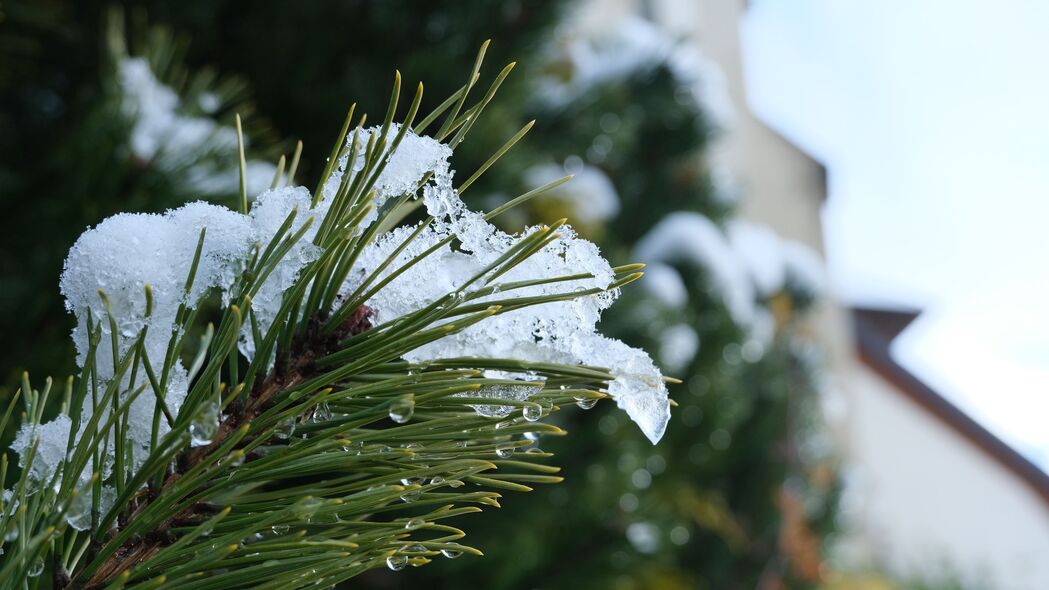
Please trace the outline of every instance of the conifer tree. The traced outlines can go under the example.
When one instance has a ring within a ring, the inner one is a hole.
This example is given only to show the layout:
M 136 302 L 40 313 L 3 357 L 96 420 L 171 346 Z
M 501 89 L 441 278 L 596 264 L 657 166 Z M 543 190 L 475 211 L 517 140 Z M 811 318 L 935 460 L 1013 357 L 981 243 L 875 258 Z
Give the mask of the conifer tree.
M 825 544 L 835 526 L 837 488 L 833 459 L 820 444 L 818 396 L 819 352 L 805 336 L 806 311 L 820 294 L 820 263 L 808 249 L 739 219 L 734 212 L 738 191 L 717 167 L 717 141 L 731 123 L 731 114 L 717 94 L 718 72 L 650 23 L 630 21 L 598 38 L 570 38 L 553 51 L 528 103 L 538 123 L 527 147 L 534 159 L 517 177 L 537 181 L 570 172 L 576 179 L 530 202 L 518 224 L 567 216 L 591 221 L 582 225 L 606 252 L 647 262 L 646 279 L 604 316 L 602 326 L 631 344 L 649 349 L 664 370 L 684 383 L 669 386 L 677 406 L 666 438 L 655 448 L 639 437 L 615 414 L 599 407 L 586 416 L 567 416 L 561 424 L 573 436 L 543 445 L 562 459 L 566 483 L 540 492 L 538 501 L 483 515 L 472 536 L 493 560 L 444 564 L 441 568 L 413 573 L 419 584 L 451 589 L 481 578 L 492 588 L 810 588 L 822 584 Z

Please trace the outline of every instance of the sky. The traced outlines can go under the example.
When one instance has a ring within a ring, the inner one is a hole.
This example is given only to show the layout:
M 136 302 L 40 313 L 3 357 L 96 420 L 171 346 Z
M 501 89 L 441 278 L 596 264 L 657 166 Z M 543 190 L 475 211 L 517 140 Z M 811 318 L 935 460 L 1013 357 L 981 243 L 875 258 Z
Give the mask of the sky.
M 847 303 L 921 309 L 923 314 L 892 345 L 898 361 L 1034 461 L 1049 471 L 1049 272 L 1049 76 L 1045 56 L 1049 56 L 1049 2 L 1038 0 L 752 0 L 742 31 L 748 101 L 760 118 L 827 166 L 830 190 L 823 214 L 827 258 L 836 292 Z

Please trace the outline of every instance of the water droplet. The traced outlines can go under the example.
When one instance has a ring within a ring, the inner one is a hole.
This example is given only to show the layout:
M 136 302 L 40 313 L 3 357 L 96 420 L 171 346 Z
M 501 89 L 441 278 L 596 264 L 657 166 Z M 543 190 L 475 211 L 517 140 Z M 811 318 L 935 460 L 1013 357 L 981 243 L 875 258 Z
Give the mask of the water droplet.
M 294 434 L 296 427 L 296 425 L 294 417 L 287 417 L 279 422 L 275 427 L 274 434 L 278 439 L 286 440 Z
M 494 427 L 496 429 L 501 429 L 513 425 L 512 421 L 502 421 L 497 423 L 496 423 Z
M 468 445 L 468 441 L 462 440 L 458 441 L 456 441 L 455 446 L 457 448 L 466 448 Z
M 441 554 L 445 557 L 449 559 L 453 559 L 457 558 L 462 555 L 461 551 L 450 549 L 442 549 Z
M 191 436 L 191 445 L 195 447 L 207 445 L 211 442 L 218 430 L 220 409 L 218 399 L 203 402 L 197 414 L 193 419 L 189 427 L 189 432 Z
M 401 483 L 406 486 L 411 486 L 409 485 L 417 484 L 421 485 L 425 482 L 425 478 L 421 477 L 406 477 L 401 479 Z
M 327 403 L 321 403 L 316 406 L 312 419 L 313 422 L 324 422 L 330 420 L 332 417 L 332 412 Z
M 445 483 L 445 478 L 441 476 L 437 475 L 439 476 L 435 476 L 429 481 L 433 485 L 440 485 Z
M 401 555 L 392 555 L 386 558 L 386 563 L 388 568 L 393 571 L 399 571 L 404 569 L 408 562 L 407 556 Z
M 538 447 L 533 447 L 528 449 L 524 452 L 527 454 L 543 454 L 544 452 Z
M 421 519 L 412 519 L 406 522 L 405 527 L 408 530 L 414 530 L 420 528 L 426 524 L 425 520 Z
M 540 437 L 538 433 L 529 431 L 524 433 L 523 435 L 525 439 L 535 442 L 539 442 L 538 441 Z
M 271 529 L 274 534 L 281 535 L 285 534 L 290 530 L 290 525 L 274 525 Z
M 70 526 L 79 531 L 87 530 L 91 525 L 91 513 L 90 490 L 82 489 L 73 498 L 64 516 Z
M 542 416 L 543 411 L 541 406 L 537 403 L 525 406 L 522 411 L 522 416 L 528 421 L 533 422 L 539 420 Z
M 400 498 L 403 502 L 408 503 L 412 502 L 418 499 L 421 495 L 421 490 L 416 489 L 406 491 L 400 495 Z
M 44 562 L 42 558 L 36 558 L 30 565 L 27 571 L 27 576 L 34 578 L 39 576 L 43 573 L 44 567 Z
M 11 527 L 4 536 L 4 540 L 8 542 L 14 541 L 18 539 L 19 534 L 19 530 L 17 526 L 13 525 Z
M 514 452 L 515 448 L 512 444 L 501 444 L 496 446 L 496 455 L 500 458 L 508 458 L 512 456 Z
M 323 502 L 319 499 L 315 498 L 304 498 L 292 507 L 292 511 L 299 519 L 303 519 L 308 523 L 312 522 L 312 520 L 316 512 L 323 506 Z
M 449 480 L 448 483 L 449 487 L 453 488 L 457 488 L 461 487 L 466 484 L 460 480 Z
M 408 422 L 411 418 L 414 412 L 415 403 L 413 394 L 407 394 L 399 397 L 392 401 L 389 408 L 389 415 L 390 419 L 397 423 L 402 424 Z
M 588 410 L 594 407 L 598 403 L 598 398 L 577 398 L 576 404 L 580 409 Z

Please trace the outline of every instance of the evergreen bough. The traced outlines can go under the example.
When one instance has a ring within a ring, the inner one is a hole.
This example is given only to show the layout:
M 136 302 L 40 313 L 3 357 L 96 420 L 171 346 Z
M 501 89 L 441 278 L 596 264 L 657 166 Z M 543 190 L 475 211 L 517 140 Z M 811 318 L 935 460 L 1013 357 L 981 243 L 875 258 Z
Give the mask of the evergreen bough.
M 586 407 L 607 396 L 616 372 L 599 366 L 506 358 L 461 357 L 408 362 L 405 354 L 502 315 L 552 303 L 603 296 L 640 277 L 640 264 L 616 267 L 606 287 L 573 288 L 573 283 L 594 277 L 586 272 L 509 281 L 505 277 L 559 238 L 560 224 L 534 228 L 464 284 L 422 308 L 378 323 L 369 299 L 405 271 L 459 238 L 453 234 L 401 264 L 396 256 L 437 219 L 429 217 L 349 294 L 343 290 L 346 278 L 370 243 L 414 213 L 414 195 L 431 177 L 423 176 L 416 188 L 373 209 L 374 184 L 410 129 L 454 148 L 463 140 L 514 65 L 504 67 L 481 98 L 467 107 L 468 96 L 478 80 L 485 44 L 466 84 L 430 114 L 416 121 L 422 96 L 421 83 L 400 126 L 394 124 L 400 92 L 398 74 L 384 121 L 362 141 L 363 115 L 352 132 L 352 107 L 312 198 L 314 207 L 327 198 L 324 218 L 295 223 L 307 211 L 292 211 L 269 242 L 254 246 L 219 306 L 189 299 L 209 233 L 202 228 L 163 358 L 150 357 L 149 315 L 158 311 L 151 286 L 141 285 L 142 328 L 129 333 L 112 313 L 86 314 L 81 374 L 34 390 L 28 377 L 0 420 L 0 431 L 20 430 L 21 471 L 0 502 L 0 588 L 165 588 L 198 589 L 327 587 L 374 568 L 400 569 L 480 551 L 461 542 L 465 532 L 442 521 L 499 504 L 501 491 L 530 491 L 529 485 L 561 481 L 534 442 L 539 437 L 565 433 L 540 419 L 570 403 Z M 301 265 L 270 321 L 261 323 L 252 302 L 315 223 L 311 241 L 320 254 Z M 63 452 L 47 448 L 45 413 L 50 398 L 58 396 L 69 427 Z M 144 398 L 153 408 L 146 456 L 135 456 L 133 409 Z M 485 221 L 566 181 L 562 179 L 526 193 L 484 215 Z M 176 409 L 169 395 L 184 358 L 189 364 L 185 396 Z M 464 190 L 526 133 L 527 125 L 457 189 Z M 287 172 L 279 165 L 274 187 L 293 183 L 295 164 Z M 494 395 L 500 388 L 530 388 L 527 397 Z M 0 482 L 16 469 L 5 453 L 0 460 Z M 342 158 L 350 163 L 338 183 L 328 184 Z M 102 309 L 111 310 L 110 296 L 99 290 Z M 248 214 L 248 199 L 242 182 L 241 214 Z M 535 296 L 530 287 L 564 287 Z M 200 328 L 209 312 L 215 321 Z

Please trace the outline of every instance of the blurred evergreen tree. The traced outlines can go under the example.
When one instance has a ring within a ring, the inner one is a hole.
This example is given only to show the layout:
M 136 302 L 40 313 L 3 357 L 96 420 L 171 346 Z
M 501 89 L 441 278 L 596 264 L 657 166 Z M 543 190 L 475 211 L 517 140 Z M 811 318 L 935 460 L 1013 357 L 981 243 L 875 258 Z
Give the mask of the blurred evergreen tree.
M 535 491 L 542 499 L 525 505 L 513 503 L 472 523 L 471 536 L 486 552 L 487 560 L 457 562 L 446 569 L 412 572 L 417 581 L 433 588 L 457 588 L 482 579 L 489 588 L 599 589 L 614 588 L 815 588 L 822 582 L 824 541 L 834 529 L 838 486 L 832 461 L 820 451 L 816 402 L 818 357 L 803 337 L 805 312 L 818 294 L 810 259 L 798 245 L 783 242 L 766 231 L 735 220 L 733 190 L 721 177 L 712 153 L 726 115 L 716 99 L 716 73 L 649 25 L 632 21 L 611 37 L 576 40 L 552 53 L 525 109 L 538 122 L 528 142 L 537 166 L 520 174 L 524 180 L 575 173 L 578 178 L 553 196 L 535 201 L 526 223 L 560 218 L 594 220 L 583 227 L 612 259 L 652 261 L 641 288 L 627 291 L 601 325 L 631 345 L 645 347 L 663 358 L 664 371 L 684 381 L 670 390 L 677 403 L 665 438 L 653 447 L 606 403 L 565 426 L 572 438 L 540 442 L 564 466 L 565 484 Z M 740 251 L 763 239 L 780 277 L 772 285 L 759 286 Z
M 482 584 L 490 588 L 807 588 L 819 584 L 824 540 L 833 527 L 837 485 L 834 471 L 814 442 L 815 361 L 802 336 L 804 311 L 815 295 L 799 273 L 749 297 L 757 320 L 739 318 L 739 299 L 727 298 L 718 267 L 689 256 L 667 256 L 606 315 L 603 327 L 629 343 L 663 353 L 664 368 L 684 382 L 670 391 L 677 404 L 666 438 L 655 448 L 605 403 L 581 420 L 565 424 L 575 435 L 567 442 L 541 440 L 565 469 L 566 484 L 536 491 L 542 498 L 471 518 L 471 542 L 486 551 L 486 559 L 463 559 L 416 571 L 375 572 L 355 581 L 355 586 L 458 588 Z M 711 238 L 725 241 L 733 222 L 733 201 L 712 164 L 711 145 L 720 124 L 712 104 L 695 93 L 712 72 L 692 69 L 659 40 L 655 52 L 623 53 L 624 39 L 581 44 L 554 38 L 569 5 L 566 1 L 284 2 L 191 1 L 174 4 L 154 0 L 134 4 L 152 20 L 193 38 L 182 58 L 192 71 L 209 67 L 245 78 L 259 110 L 283 137 L 301 139 L 313 148 L 330 144 L 330 121 L 340 119 L 351 96 L 376 117 L 385 103 L 389 70 L 398 67 L 407 83 L 427 79 L 426 107 L 464 83 L 458 74 L 483 39 L 493 38 L 487 62 L 496 66 L 517 59 L 519 64 L 471 137 L 455 154 L 456 168 L 472 170 L 531 117 L 539 122 L 510 159 L 483 176 L 467 198 L 501 199 L 492 186 L 525 188 L 550 175 L 578 174 L 560 193 L 536 202 L 520 225 L 567 216 L 615 262 L 630 261 L 666 215 L 685 210 L 708 219 Z M 76 233 L 116 208 L 156 210 L 184 198 L 118 177 L 91 181 L 90 156 L 109 152 L 105 125 L 124 125 L 109 142 L 127 141 L 127 125 L 114 116 L 89 126 L 107 75 L 101 55 L 103 11 L 99 2 L 70 2 L 8 5 L 4 26 L 18 34 L 0 34 L 0 56 L 14 67 L 0 67 L 0 123 L 14 132 L 0 134 L 5 166 L 0 175 L 4 206 L 18 219 L 18 232 L 3 239 L 4 283 L 57 276 L 57 266 Z M 33 348 L 66 348 L 65 315 L 57 306 L 57 289 L 40 281 L 4 290 L 3 320 L 37 318 L 53 327 L 34 330 Z M 48 361 L 33 349 L 4 354 L 5 372 L 25 359 Z M 300 179 L 313 180 L 324 162 L 304 160 Z M 62 165 L 45 171 L 13 164 L 48 161 Z M 64 161 L 41 156 L 69 152 Z M 40 293 L 56 299 L 36 304 Z M 15 318 L 35 304 L 40 310 Z
M 9 224 L 0 239 L 0 333 L 30 335 L 28 339 L 6 337 L 0 345 L 0 400 L 6 397 L 24 369 L 35 375 L 72 373 L 71 316 L 65 312 L 57 287 L 62 262 L 74 240 L 85 228 L 119 211 L 160 211 L 194 199 L 231 200 L 240 192 L 233 118 L 237 112 L 246 118 L 245 133 L 255 139 L 248 154 L 275 160 L 276 145 L 263 119 L 255 117 L 244 80 L 205 68 L 186 68 L 183 62 L 186 39 L 140 18 L 126 26 L 121 12 L 98 2 L 5 2 L 0 27 L 0 206 Z M 253 194 L 268 185 L 273 175 L 273 164 L 251 159 L 249 189 Z

